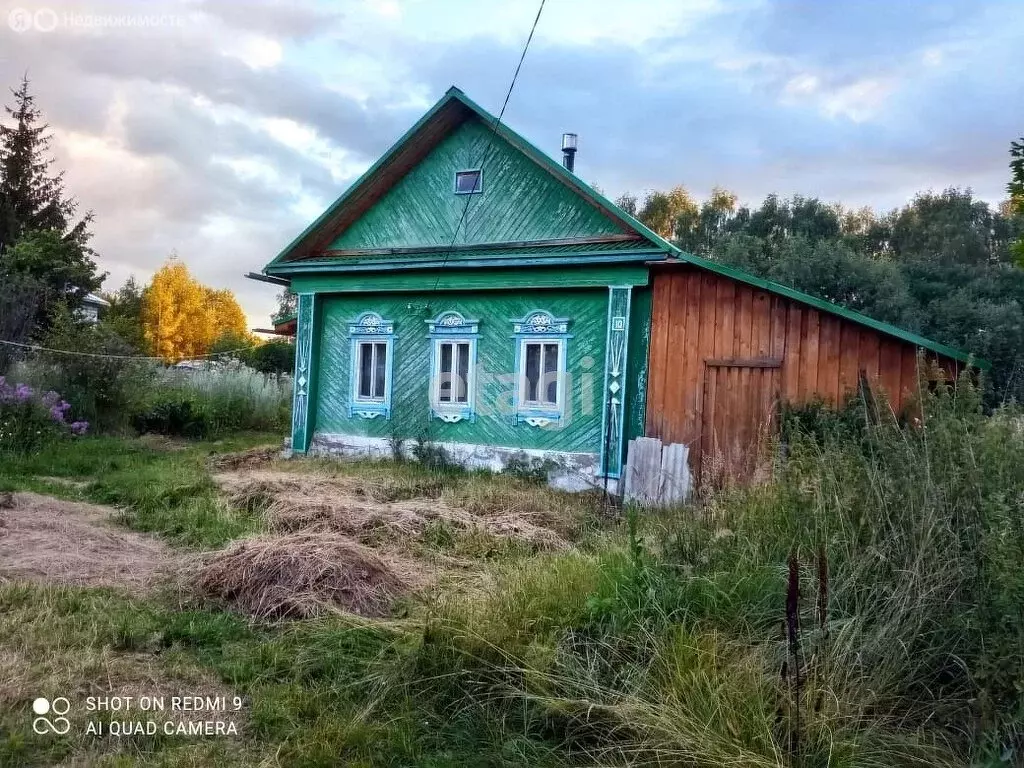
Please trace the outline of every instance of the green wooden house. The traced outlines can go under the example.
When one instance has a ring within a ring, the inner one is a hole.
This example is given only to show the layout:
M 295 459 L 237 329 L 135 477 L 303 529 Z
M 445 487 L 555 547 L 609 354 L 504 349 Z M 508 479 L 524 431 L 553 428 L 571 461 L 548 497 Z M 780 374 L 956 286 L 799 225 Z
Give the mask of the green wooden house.
M 650 315 L 647 262 L 671 254 L 671 246 L 453 87 L 374 165 L 264 269 L 264 275 L 287 282 L 298 296 L 297 353 L 291 451 L 390 455 L 396 445 L 428 440 L 465 465 L 500 469 L 511 460 L 550 459 L 562 468 L 561 483 L 577 486 L 619 476 L 625 439 L 643 432 L 642 389 Z
M 578 489 L 600 484 L 615 489 L 623 469 L 627 441 L 644 434 L 688 446 L 692 472 L 699 477 L 702 462 L 748 469 L 779 399 L 805 403 L 819 397 L 837 403 L 864 379 L 888 391 L 897 405 L 912 400 L 923 351 L 953 376 L 969 355 L 796 291 L 679 251 L 453 88 L 328 209 L 255 277 L 288 286 L 298 295 L 295 385 L 290 446 L 293 451 L 387 456 L 423 441 L 442 448 L 458 463 L 498 470 L 514 461 L 549 460 L 559 467 L 549 475 L 556 485 Z

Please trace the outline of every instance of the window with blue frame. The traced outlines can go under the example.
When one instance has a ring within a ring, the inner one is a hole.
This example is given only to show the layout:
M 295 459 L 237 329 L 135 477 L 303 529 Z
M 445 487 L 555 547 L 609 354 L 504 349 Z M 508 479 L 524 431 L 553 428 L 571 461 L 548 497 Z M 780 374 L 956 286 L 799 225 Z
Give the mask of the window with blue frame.
M 568 395 L 567 364 L 567 343 L 571 337 L 568 332 L 570 320 L 566 318 L 557 318 L 547 312 L 538 310 L 513 323 L 516 348 L 515 423 L 528 423 L 532 426 L 544 426 L 563 419 Z
M 393 323 L 372 312 L 365 312 L 349 325 L 349 334 L 351 342 L 351 394 L 349 404 L 349 416 L 371 419 L 382 416 L 386 419 L 390 418 L 392 381 L 394 330 Z
M 474 418 L 476 351 L 478 335 L 478 321 L 465 318 L 461 313 L 447 310 L 434 319 L 427 321 L 431 340 L 431 391 L 430 404 L 432 416 L 450 423 Z

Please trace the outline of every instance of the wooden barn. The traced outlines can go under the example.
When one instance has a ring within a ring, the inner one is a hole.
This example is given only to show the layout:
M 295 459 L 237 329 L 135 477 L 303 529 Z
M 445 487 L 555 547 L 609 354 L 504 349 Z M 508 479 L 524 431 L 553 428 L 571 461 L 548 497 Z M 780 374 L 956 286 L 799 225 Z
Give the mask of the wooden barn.
M 952 383 L 970 358 L 962 352 L 831 303 L 717 263 L 684 253 L 651 266 L 653 291 L 644 435 L 689 446 L 690 469 L 699 480 L 720 472 L 737 479 L 754 472 L 762 437 L 772 430 L 779 403 L 806 404 L 816 400 L 839 404 L 863 382 L 887 396 L 891 406 L 901 413 L 918 389 L 920 359 Z
M 453 87 L 350 188 L 254 278 L 290 287 L 297 295 L 295 389 L 290 447 L 293 452 L 390 455 L 427 441 L 466 465 L 500 470 L 513 462 L 543 462 L 553 483 L 570 488 L 618 485 L 630 440 L 644 435 L 687 446 L 691 471 L 697 476 L 710 461 L 732 475 L 747 474 L 761 436 L 772 427 L 772 415 L 780 401 L 839 400 L 865 377 L 902 405 L 916 384 L 918 352 L 933 358 L 952 375 L 970 356 L 815 298 L 680 251 L 580 180 L 571 170 L 576 137 L 563 137 L 564 162 L 559 164 Z

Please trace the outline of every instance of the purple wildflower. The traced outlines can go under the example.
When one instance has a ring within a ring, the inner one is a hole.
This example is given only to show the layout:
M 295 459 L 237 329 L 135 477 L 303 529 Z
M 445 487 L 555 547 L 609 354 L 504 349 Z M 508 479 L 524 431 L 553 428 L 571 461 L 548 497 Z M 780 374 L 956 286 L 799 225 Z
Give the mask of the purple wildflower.
M 49 408 L 49 413 L 52 420 L 59 423 L 64 423 L 64 410 L 58 405 L 54 405 Z
M 71 430 L 74 435 L 83 435 L 87 432 L 89 425 L 88 421 L 76 421 L 71 424 L 70 427 Z
M 19 402 L 23 402 L 27 401 L 32 397 L 33 391 L 27 384 L 19 384 L 15 390 L 14 395 L 14 399 Z
M 57 406 L 61 399 L 59 393 L 51 390 L 45 393 L 41 396 L 40 401 L 45 407 L 50 408 Z

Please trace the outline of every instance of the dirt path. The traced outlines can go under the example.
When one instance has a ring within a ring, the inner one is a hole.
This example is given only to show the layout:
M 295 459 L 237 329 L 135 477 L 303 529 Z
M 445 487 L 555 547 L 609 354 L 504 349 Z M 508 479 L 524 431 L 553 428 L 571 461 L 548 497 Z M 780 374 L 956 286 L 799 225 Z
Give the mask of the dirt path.
M 92 587 L 102 586 L 123 588 L 133 592 L 144 590 L 174 565 L 174 553 L 167 545 L 154 538 L 117 527 L 111 519 L 114 510 L 107 507 L 69 501 L 27 492 L 0 496 L 0 580 L 9 578 Z

